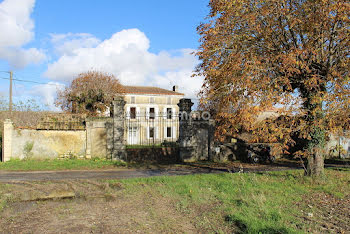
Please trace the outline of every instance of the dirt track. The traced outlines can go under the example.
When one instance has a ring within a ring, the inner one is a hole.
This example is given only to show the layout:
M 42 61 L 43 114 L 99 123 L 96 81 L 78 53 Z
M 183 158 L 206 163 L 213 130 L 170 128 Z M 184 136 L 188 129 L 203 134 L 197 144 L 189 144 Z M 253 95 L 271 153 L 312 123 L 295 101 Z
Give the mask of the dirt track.
M 132 169 L 125 169 L 103 170 L 87 170 L 65 171 L 42 171 L 18 172 L 0 171 L 0 182 L 32 181 L 50 181 L 55 180 L 78 179 L 120 179 L 140 177 L 160 176 L 183 175 L 205 173 L 216 173 L 223 172 L 219 170 L 205 168 L 171 168 L 167 169 L 144 169 L 140 170 Z
M 174 166 L 170 165 L 163 167 L 158 167 L 151 169 L 133 169 L 123 168 L 104 170 L 77 170 L 55 171 L 23 171 L 19 172 L 15 171 L 0 171 L 0 182 L 40 181 L 53 181 L 70 179 L 119 179 L 136 178 L 156 176 L 164 176 L 185 175 L 196 174 L 219 173 L 228 172 L 233 173 L 242 172 L 246 173 L 253 172 L 261 172 L 274 171 L 289 170 L 302 169 L 302 166 L 294 164 L 290 165 L 281 164 L 267 165 L 240 163 L 233 163 L 229 165 L 222 166 L 213 164 L 209 165 L 195 163 L 186 165 Z M 350 167 L 349 165 L 326 165 L 326 167 Z

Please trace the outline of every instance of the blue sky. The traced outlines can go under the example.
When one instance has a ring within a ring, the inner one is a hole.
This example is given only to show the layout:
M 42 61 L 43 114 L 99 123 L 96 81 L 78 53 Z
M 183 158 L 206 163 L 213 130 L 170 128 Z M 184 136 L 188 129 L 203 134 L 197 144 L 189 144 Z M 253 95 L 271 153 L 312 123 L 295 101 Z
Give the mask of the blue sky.
M 92 69 L 105 71 L 115 74 L 124 84 L 137 85 L 150 85 L 168 88 L 172 85 L 178 85 L 187 96 L 194 97 L 201 85 L 203 79 L 190 77 L 195 66 L 199 62 L 191 53 L 199 46 L 196 28 L 208 13 L 208 0 L 179 0 L 175 1 L 155 0 L 136 0 L 132 1 L 104 0 L 97 1 L 85 0 L 2 0 L 0 6 L 0 71 L 13 70 L 17 79 L 29 80 L 39 82 L 44 84 L 38 84 L 15 82 L 15 100 L 33 97 L 54 109 L 52 105 L 57 88 L 67 84 L 80 72 Z M 8 90 L 8 80 L 0 80 L 0 92 L 6 97 Z M 8 77 L 6 73 L 0 72 L 0 77 Z

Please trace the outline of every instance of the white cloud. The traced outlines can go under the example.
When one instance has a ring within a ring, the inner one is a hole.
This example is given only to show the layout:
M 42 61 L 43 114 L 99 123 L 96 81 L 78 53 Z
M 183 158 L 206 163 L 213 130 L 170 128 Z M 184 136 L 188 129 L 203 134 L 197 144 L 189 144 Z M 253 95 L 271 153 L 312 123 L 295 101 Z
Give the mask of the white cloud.
M 91 48 L 97 46 L 100 42 L 101 41 L 92 35 L 87 33 L 80 33 L 76 34 L 72 33 L 68 33 L 66 34 L 51 34 L 51 41 L 54 46 L 55 49 L 57 54 L 61 56 L 64 55 L 74 55 L 74 51 L 77 49 L 82 48 Z
M 26 49 L 16 48 L 1 48 L 0 46 L 0 58 L 2 58 L 6 60 L 14 67 L 18 68 L 22 68 L 28 65 L 29 64 L 37 64 L 43 61 L 46 57 L 41 51 L 35 48 Z
M 200 88 L 202 83 L 202 79 L 191 78 L 192 72 L 198 61 L 191 53 L 193 49 L 183 49 L 175 51 L 163 51 L 157 54 L 149 52 L 150 42 L 144 33 L 137 29 L 128 29 L 116 33 L 110 38 L 101 42 L 100 40 L 89 34 L 75 34 L 53 35 L 52 42 L 55 47 L 56 51 L 62 55 L 58 60 L 48 65 L 48 69 L 43 75 L 54 80 L 67 81 L 71 81 L 77 74 L 93 69 L 113 73 L 120 79 L 123 84 L 132 85 L 154 85 L 165 88 L 170 89 L 172 85 L 178 85 L 187 96 L 194 97 Z
M 34 23 L 30 16 L 34 8 L 35 0 L 5 0 L 0 3 L 0 31 L 3 36 L 0 37 L 0 59 L 4 59 L 8 61 L 12 67 L 23 67 L 31 63 L 38 63 L 45 59 L 44 53 L 35 48 L 25 49 L 21 47 L 33 40 L 34 36 Z
M 50 110 L 54 111 L 58 111 L 62 110 L 60 108 L 55 106 L 55 100 L 57 93 L 58 90 L 62 90 L 65 86 L 63 84 L 56 82 L 49 82 L 46 84 L 42 84 L 33 86 L 28 94 L 34 96 L 41 97 L 42 103 L 47 106 Z
M 191 98 L 193 99 L 197 98 L 197 95 L 200 90 L 203 80 L 201 77 L 191 77 L 193 73 L 193 69 L 184 69 L 184 70 L 173 72 L 172 71 L 168 72 L 167 72 L 163 75 L 156 75 L 152 81 L 151 80 L 150 85 L 159 87 L 168 88 L 178 84 L 179 87 L 179 92 L 180 92 L 185 94 L 187 98 Z

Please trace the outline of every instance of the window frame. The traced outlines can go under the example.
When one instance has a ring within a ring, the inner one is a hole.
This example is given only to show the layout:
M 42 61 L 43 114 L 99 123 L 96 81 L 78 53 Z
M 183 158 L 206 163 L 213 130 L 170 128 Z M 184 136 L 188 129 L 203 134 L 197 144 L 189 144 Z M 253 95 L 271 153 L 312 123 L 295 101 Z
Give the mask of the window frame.
M 173 136 L 172 131 L 172 127 L 166 127 L 166 138 L 172 138 Z M 170 137 L 169 134 L 169 129 L 170 131 Z
M 169 107 L 171 108 L 167 107 L 169 108 L 166 108 L 166 119 L 169 119 L 167 120 L 172 119 L 173 119 L 173 115 L 172 111 L 173 113 L 173 108 Z M 170 113 L 169 111 L 170 109 Z
M 156 116 L 155 111 L 156 108 L 152 107 L 150 107 L 149 110 L 149 118 L 150 120 L 154 120 Z M 151 111 L 152 109 L 153 111 L 154 112 Z
M 148 132 L 149 130 L 148 134 L 148 138 L 151 139 L 155 139 L 155 127 L 149 127 Z M 151 136 L 151 133 L 153 133 L 153 136 Z
M 130 114 L 129 112 L 130 119 L 136 119 L 137 115 L 137 108 L 135 107 L 130 107 Z M 135 111 L 132 111 L 133 110 Z

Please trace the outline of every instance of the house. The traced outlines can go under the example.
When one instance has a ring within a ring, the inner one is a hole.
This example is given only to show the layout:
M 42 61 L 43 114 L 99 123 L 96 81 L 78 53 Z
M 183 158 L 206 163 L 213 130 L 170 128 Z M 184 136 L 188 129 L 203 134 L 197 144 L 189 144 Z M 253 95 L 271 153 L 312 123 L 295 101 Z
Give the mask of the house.
M 156 87 L 140 86 L 124 86 L 124 99 L 126 102 L 125 108 L 126 118 L 125 135 L 127 140 L 127 144 L 131 145 L 160 144 L 166 141 L 169 142 L 175 142 L 178 138 L 179 123 L 178 118 L 179 109 L 177 105 L 180 99 L 184 97 L 184 94 L 178 91 L 178 86 L 173 86 L 172 90 L 168 90 Z

